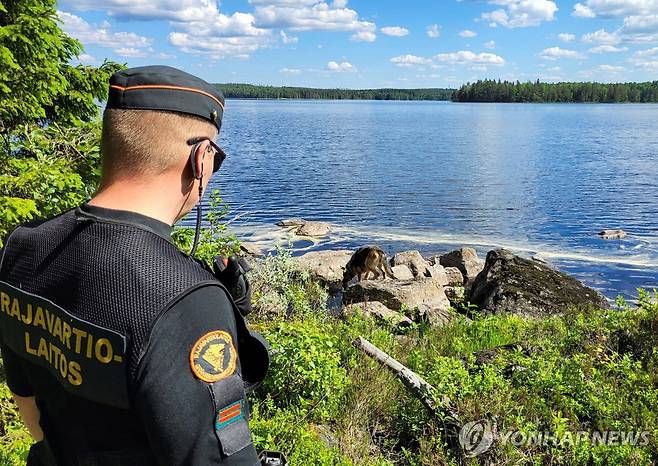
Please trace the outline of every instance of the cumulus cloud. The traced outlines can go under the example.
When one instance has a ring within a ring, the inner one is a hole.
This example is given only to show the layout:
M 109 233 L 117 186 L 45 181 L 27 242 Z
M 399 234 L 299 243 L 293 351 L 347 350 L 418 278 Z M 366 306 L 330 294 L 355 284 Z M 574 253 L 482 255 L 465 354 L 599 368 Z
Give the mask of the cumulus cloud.
M 609 73 L 620 73 L 625 71 L 625 68 L 620 66 L 616 66 L 607 64 L 601 64 L 598 69 L 601 71 Z
M 549 60 L 555 60 L 563 58 L 581 59 L 586 57 L 581 53 L 576 51 L 564 49 L 556 46 L 544 49 L 539 55 L 543 58 Z
M 658 14 L 651 14 L 653 15 L 639 16 L 630 16 L 624 19 L 623 26 L 619 29 L 619 33 L 625 41 L 636 43 L 643 43 L 658 42 Z
M 359 32 L 354 34 L 349 38 L 353 41 L 360 42 L 373 42 L 375 41 L 377 36 L 374 32 L 370 31 L 361 31 Z
M 77 39 L 85 45 L 95 45 L 111 49 L 116 53 L 122 56 L 128 57 L 145 56 L 153 41 L 153 39 L 142 36 L 132 32 L 112 32 L 110 23 L 106 21 L 98 25 L 92 25 L 80 17 L 66 12 L 58 11 L 58 15 L 62 23 L 62 29 L 69 35 Z
M 612 45 L 617 44 L 622 40 L 616 32 L 610 33 L 602 29 L 600 29 L 594 32 L 585 34 L 582 37 L 582 41 L 588 43 L 594 43 L 607 44 Z
M 92 65 L 96 63 L 97 59 L 93 56 L 92 55 L 83 53 L 78 57 L 78 61 L 80 64 L 87 65 Z
M 123 0 L 62 0 L 59 5 L 77 11 L 93 10 L 106 12 L 110 15 L 122 19 L 158 20 L 189 21 L 193 20 L 200 21 L 217 11 L 216 1 L 212 0 L 181 0 L 177 1 L 165 0 L 133 0 L 129 1 Z
M 460 32 L 459 33 L 458 35 L 463 38 L 472 38 L 477 36 L 477 33 L 471 30 L 464 30 Z
M 577 37 L 573 34 L 569 33 L 560 33 L 557 35 L 558 39 L 559 39 L 564 42 L 570 42 L 575 40 L 576 38 Z
M 390 61 L 399 67 L 410 67 L 420 65 L 428 65 L 432 63 L 431 59 L 418 56 L 410 54 L 405 55 L 397 56 L 390 59 Z
M 389 27 L 384 27 L 380 28 L 380 31 L 385 35 L 396 37 L 403 37 L 408 35 L 410 31 L 406 28 L 397 26 L 391 26 Z
M 284 30 L 280 31 L 280 35 L 281 39 L 284 44 L 294 44 L 298 43 L 298 37 L 288 35 Z
M 503 58 L 495 54 L 485 52 L 477 54 L 471 51 L 460 51 L 456 52 L 438 54 L 433 57 L 434 61 L 451 64 L 468 65 L 504 65 L 505 61 Z
M 500 25 L 509 28 L 517 28 L 537 26 L 546 21 L 551 21 L 555 19 L 555 13 L 559 10 L 554 0 L 488 0 L 488 3 L 502 6 L 503 8 L 481 14 L 481 18 L 488 22 L 492 26 Z
M 628 50 L 628 48 L 626 47 L 618 47 L 611 45 L 601 45 L 589 49 L 588 51 L 596 54 L 611 53 L 624 52 Z
M 496 46 L 496 42 L 493 40 L 489 40 L 491 41 L 488 41 L 483 44 L 485 48 L 490 49 L 494 49 Z
M 326 70 L 334 72 L 355 72 L 358 70 L 352 64 L 348 62 L 344 62 L 338 63 L 334 61 L 329 61 L 326 66 Z
M 586 2 L 574 4 L 573 16 L 590 17 L 600 16 L 603 17 L 620 17 L 636 15 L 650 15 L 658 12 L 658 0 L 584 0 Z
M 434 24 L 427 26 L 426 32 L 429 37 L 432 38 L 438 38 L 440 35 L 440 29 L 441 27 L 437 24 Z

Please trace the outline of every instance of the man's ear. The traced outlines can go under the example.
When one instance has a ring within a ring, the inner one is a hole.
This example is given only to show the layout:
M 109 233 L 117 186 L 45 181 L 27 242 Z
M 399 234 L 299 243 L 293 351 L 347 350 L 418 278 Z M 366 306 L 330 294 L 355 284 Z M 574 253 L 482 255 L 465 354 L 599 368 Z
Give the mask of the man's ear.
M 197 143 L 194 150 L 190 161 L 192 170 L 193 177 L 196 179 L 201 179 L 204 175 L 204 159 L 206 150 L 208 145 L 208 141 L 203 141 L 198 143 Z

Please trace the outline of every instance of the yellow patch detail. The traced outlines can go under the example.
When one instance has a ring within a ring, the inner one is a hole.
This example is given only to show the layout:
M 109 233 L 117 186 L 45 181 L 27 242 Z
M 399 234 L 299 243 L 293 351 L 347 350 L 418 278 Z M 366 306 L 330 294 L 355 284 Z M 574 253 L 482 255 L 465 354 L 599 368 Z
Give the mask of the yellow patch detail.
M 212 383 L 223 379 L 234 373 L 237 362 L 237 353 L 230 334 L 224 331 L 217 330 L 208 333 L 202 336 L 194 345 L 190 353 L 190 366 L 192 371 L 196 377 L 205 382 Z

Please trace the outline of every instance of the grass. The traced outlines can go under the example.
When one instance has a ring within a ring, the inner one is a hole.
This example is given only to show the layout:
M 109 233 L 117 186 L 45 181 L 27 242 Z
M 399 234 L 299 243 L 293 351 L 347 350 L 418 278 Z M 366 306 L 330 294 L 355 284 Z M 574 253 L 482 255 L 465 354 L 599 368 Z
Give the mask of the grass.
M 253 394 L 251 428 L 257 449 L 279 449 L 286 453 L 291 465 L 432 465 L 453 464 L 648 465 L 658 462 L 658 298 L 640 291 L 636 308 L 620 302 L 617 309 L 606 311 L 565 310 L 565 314 L 542 319 L 507 316 L 474 317 L 471 322 L 457 315 L 453 321 L 438 329 L 419 324 L 400 335 L 392 325 L 377 323 L 359 314 L 345 320 L 330 315 L 326 309 L 326 292 L 306 273 L 298 269 L 286 251 L 265 260 L 253 275 L 255 312 L 249 319 L 266 336 L 274 348 L 272 369 L 265 383 Z M 431 416 L 423 406 L 393 375 L 355 349 L 351 342 L 360 334 L 427 379 L 436 388 L 436 394 L 450 397 L 462 423 L 484 419 L 503 431 L 537 432 L 647 431 L 646 445 L 629 446 L 599 445 L 587 441 L 557 445 L 517 445 L 495 441 L 489 450 L 475 458 L 464 458 L 452 439 L 445 435 L 443 420 Z M 22 464 L 28 442 L 4 384 L 0 392 L 2 411 L 0 422 L 1 461 L 9 465 Z

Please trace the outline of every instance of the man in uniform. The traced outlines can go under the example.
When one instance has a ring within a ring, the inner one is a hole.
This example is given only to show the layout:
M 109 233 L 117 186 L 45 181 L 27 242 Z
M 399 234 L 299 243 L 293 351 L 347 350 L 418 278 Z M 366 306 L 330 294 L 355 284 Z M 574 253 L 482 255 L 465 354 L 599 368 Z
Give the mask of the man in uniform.
M 214 141 L 221 127 L 225 99 L 219 91 L 204 81 L 172 67 L 152 66 L 119 71 L 110 80 L 109 98 L 103 119 L 101 185 L 90 202 L 48 220 L 32 222 L 16 229 L 7 239 L 0 266 L 0 339 L 8 386 L 14 395 L 26 424 L 37 441 L 28 458 L 28 465 L 122 466 L 139 465 L 260 465 L 251 439 L 245 393 L 262 380 L 268 368 L 267 350 L 258 335 L 249 331 L 234 297 L 248 306 L 248 296 L 233 297 L 216 276 L 170 242 L 171 226 L 198 203 L 212 173 L 218 170 L 225 155 Z

